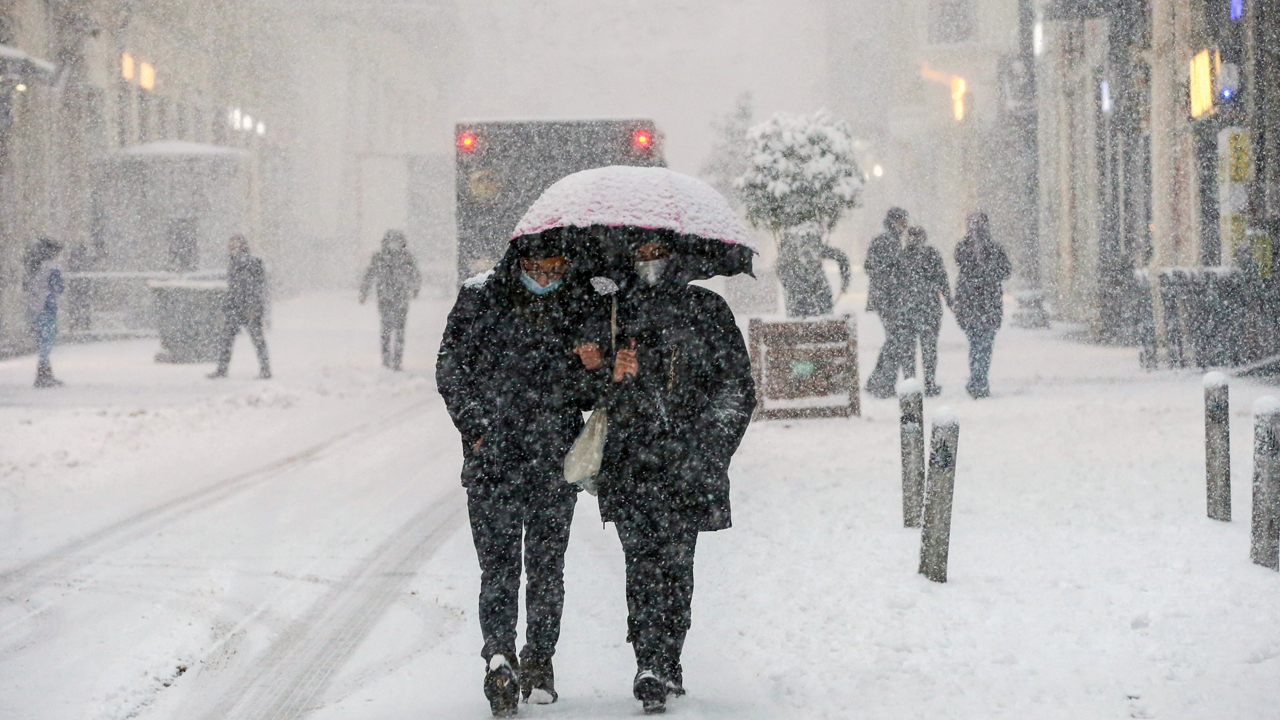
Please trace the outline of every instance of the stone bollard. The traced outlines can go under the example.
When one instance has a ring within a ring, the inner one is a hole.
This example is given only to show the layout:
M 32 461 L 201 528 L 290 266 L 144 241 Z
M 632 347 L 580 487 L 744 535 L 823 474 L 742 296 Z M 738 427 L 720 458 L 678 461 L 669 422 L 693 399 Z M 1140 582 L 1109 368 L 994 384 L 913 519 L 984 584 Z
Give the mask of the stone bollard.
M 1230 469 L 1230 439 L 1229 388 L 1226 376 L 1219 372 L 1209 372 L 1204 377 L 1207 504 L 1207 514 L 1210 519 L 1226 522 L 1231 522 L 1232 507 Z
M 902 463 L 901 467 L 903 520 L 905 528 L 920 528 L 926 468 L 923 422 L 923 384 L 917 379 L 907 379 L 898 383 L 897 388 L 901 409 L 900 430 Z
M 1254 468 L 1252 494 L 1251 560 L 1256 564 L 1280 571 L 1280 436 L 1280 401 L 1273 397 L 1267 396 L 1257 400 L 1254 405 L 1255 436 L 1254 449 Z
M 954 482 L 958 446 L 959 424 L 953 412 L 947 408 L 942 408 L 934 416 L 923 516 L 923 524 L 919 572 L 934 582 L 945 583 L 947 579 L 947 571 Z

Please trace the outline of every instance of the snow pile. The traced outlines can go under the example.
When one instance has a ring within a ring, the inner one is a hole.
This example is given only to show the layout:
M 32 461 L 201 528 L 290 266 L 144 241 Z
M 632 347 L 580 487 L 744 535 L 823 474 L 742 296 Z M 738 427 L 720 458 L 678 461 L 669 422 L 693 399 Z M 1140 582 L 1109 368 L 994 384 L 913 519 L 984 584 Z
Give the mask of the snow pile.
M 957 426 L 959 423 L 958 417 L 952 408 L 945 406 L 938 409 L 933 416 L 933 426 Z
M 745 227 L 722 195 L 701 180 L 662 168 L 612 166 L 584 171 L 567 176 L 551 186 L 531 206 L 513 232 L 511 239 L 556 228 L 601 226 L 672 230 L 677 233 L 751 247 Z
M 1213 371 L 1204 375 L 1203 380 L 1203 384 L 1206 389 L 1214 389 L 1226 386 L 1228 383 L 1227 377 L 1222 373 L 1217 371 Z
M 1274 416 L 1280 413 L 1280 401 L 1274 396 L 1269 395 L 1258 398 L 1253 405 L 1253 413 L 1255 418 L 1261 418 Z
M 748 217 L 755 224 L 776 232 L 815 221 L 824 231 L 833 227 L 845 210 L 858 206 L 864 180 L 853 154 L 851 131 L 847 123 L 833 119 L 823 110 L 812 116 L 780 114 L 750 130 L 749 137 L 752 147 L 750 169 L 736 181 L 748 210 Z
M 922 394 L 924 389 L 922 381 L 917 378 L 905 378 L 897 382 L 896 389 L 897 395 L 900 397 L 910 395 L 915 395 Z

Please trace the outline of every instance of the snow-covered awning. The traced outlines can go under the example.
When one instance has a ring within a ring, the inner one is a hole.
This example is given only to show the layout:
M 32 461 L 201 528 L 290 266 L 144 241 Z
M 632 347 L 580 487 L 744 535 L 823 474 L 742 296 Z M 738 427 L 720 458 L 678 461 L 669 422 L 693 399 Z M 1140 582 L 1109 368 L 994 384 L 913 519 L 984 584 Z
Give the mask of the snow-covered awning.
M 26 52 L 8 45 L 0 44 L 0 68 L 3 68 L 3 75 L 30 78 L 51 78 L 56 72 L 56 65 L 46 60 L 32 56 Z

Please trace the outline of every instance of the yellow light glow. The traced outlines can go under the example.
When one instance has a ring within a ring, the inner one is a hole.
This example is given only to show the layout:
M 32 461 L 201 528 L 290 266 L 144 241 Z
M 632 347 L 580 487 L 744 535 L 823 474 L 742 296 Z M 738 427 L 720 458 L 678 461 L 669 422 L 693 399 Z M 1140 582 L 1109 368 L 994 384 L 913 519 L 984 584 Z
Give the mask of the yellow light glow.
M 135 62 L 133 56 L 129 53 L 123 53 L 121 60 L 121 71 L 122 77 L 126 80 L 133 80 L 135 73 Z
M 967 82 L 963 77 L 942 73 L 932 69 L 926 61 L 922 66 L 922 77 L 927 80 L 949 85 L 952 99 L 954 116 L 957 121 L 964 121 L 967 110 L 966 106 Z
M 150 90 L 154 90 L 156 79 L 155 70 L 153 66 L 146 62 L 142 62 L 140 66 L 140 85 L 143 89 Z
M 1213 111 L 1213 94 L 1212 65 L 1210 52 L 1206 49 L 1197 54 L 1190 62 L 1189 85 L 1190 113 L 1193 118 L 1198 118 Z

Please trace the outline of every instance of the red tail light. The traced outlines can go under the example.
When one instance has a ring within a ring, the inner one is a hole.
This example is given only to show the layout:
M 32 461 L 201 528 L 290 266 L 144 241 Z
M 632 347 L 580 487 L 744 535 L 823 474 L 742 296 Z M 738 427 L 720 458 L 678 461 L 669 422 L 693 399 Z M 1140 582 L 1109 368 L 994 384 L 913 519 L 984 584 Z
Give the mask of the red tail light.
M 632 138 L 633 146 L 637 149 L 642 150 L 646 150 L 651 148 L 654 142 L 653 131 L 646 129 L 637 129 L 633 134 Z
M 460 133 L 457 139 L 457 145 L 458 149 L 465 152 L 469 152 L 475 150 L 478 142 L 478 138 L 474 133 L 468 132 Z

